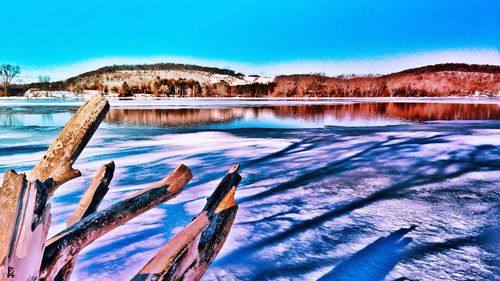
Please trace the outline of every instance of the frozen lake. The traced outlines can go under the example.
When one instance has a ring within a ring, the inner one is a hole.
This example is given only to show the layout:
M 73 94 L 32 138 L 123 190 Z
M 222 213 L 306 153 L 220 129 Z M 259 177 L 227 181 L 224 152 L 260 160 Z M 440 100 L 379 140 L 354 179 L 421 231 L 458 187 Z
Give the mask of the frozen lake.
M 51 235 L 63 229 L 81 195 L 101 164 L 114 160 L 117 168 L 110 189 L 101 206 L 106 207 L 130 192 L 134 192 L 163 177 L 179 164 L 184 163 L 192 169 L 194 178 L 177 198 L 148 212 L 106 235 L 85 249 L 79 257 L 73 280 L 125 280 L 133 276 L 166 241 L 200 211 L 206 198 L 231 165 L 240 163 L 243 180 L 236 194 L 239 210 L 229 237 L 222 251 L 204 276 L 206 280 L 392 280 L 404 277 L 413 280 L 494 280 L 500 275 L 498 227 L 500 184 L 500 102 L 496 100 L 415 99 L 404 102 L 400 100 L 272 100 L 122 100 L 112 99 L 110 112 L 74 166 L 84 175 L 60 187 L 53 198 Z M 81 104 L 82 100 L 46 100 L 0 99 L 0 178 L 9 167 L 19 172 L 30 170 L 42 156 L 61 128 Z

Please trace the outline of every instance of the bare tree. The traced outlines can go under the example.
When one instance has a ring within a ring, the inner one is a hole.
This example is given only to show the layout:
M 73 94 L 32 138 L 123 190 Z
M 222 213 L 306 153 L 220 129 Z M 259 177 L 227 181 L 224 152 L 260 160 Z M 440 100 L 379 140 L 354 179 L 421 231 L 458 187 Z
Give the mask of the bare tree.
M 9 64 L 3 64 L 0 68 L 0 76 L 2 80 L 3 90 L 3 95 L 7 97 L 7 91 L 10 84 L 13 78 L 20 73 L 20 69 L 19 66 L 13 66 Z
M 38 79 L 40 83 L 46 83 L 50 82 L 51 78 L 50 76 L 46 75 L 39 75 Z

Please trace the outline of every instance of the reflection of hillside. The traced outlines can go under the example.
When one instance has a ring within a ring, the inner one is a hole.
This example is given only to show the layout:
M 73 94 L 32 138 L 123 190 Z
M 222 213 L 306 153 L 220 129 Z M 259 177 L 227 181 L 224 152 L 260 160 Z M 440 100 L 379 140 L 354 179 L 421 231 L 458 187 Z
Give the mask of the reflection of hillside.
M 177 109 L 173 110 L 159 109 L 111 109 L 106 116 L 106 121 L 113 123 L 121 123 L 139 125 L 155 125 L 168 126 L 189 125 L 213 123 L 222 123 L 243 117 L 245 108 L 232 108 L 230 109 Z
M 406 119 L 415 120 L 477 120 L 500 119 L 500 106 L 495 104 L 443 104 L 431 103 L 427 104 L 423 103 L 418 104 L 398 103 L 388 103 L 384 113 L 390 116 L 394 116 Z
M 11 113 L 3 114 L 5 113 L 0 113 L 0 127 L 11 127 L 22 126 L 24 125 L 22 121 L 13 114 Z
M 377 117 L 391 117 L 400 119 L 421 121 L 428 120 L 477 120 L 500 119 L 500 105 L 492 104 L 452 104 L 430 103 L 359 103 L 356 104 L 318 105 L 290 106 L 285 106 L 275 107 L 275 114 L 281 116 L 294 116 L 317 120 L 320 120 L 325 117 L 334 117 L 338 119 L 350 118 L 365 119 L 369 119 Z
M 493 104 L 451 104 L 429 103 L 359 103 L 357 104 L 317 105 L 258 107 L 240 107 L 230 108 L 166 109 L 111 109 L 106 117 L 106 122 L 142 125 L 148 125 L 175 126 L 217 123 L 224 123 L 247 116 L 253 118 L 261 116 L 292 117 L 322 122 L 325 117 L 339 119 L 351 118 L 368 120 L 373 118 L 388 117 L 401 119 L 422 121 L 427 120 L 475 120 L 500 119 L 500 106 Z

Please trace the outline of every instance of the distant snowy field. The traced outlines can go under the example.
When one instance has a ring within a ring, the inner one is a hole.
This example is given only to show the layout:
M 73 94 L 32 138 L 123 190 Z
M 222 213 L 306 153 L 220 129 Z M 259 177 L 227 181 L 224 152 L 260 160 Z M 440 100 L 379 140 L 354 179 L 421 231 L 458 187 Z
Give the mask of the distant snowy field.
M 204 280 L 309 280 L 333 278 L 337 280 L 392 280 L 403 277 L 413 280 L 496 280 L 500 274 L 498 227 L 500 184 L 500 120 L 475 121 L 440 121 L 419 123 L 395 122 L 367 124 L 363 126 L 310 126 L 303 124 L 298 128 L 226 127 L 209 128 L 199 127 L 167 128 L 156 126 L 135 126 L 103 123 L 74 166 L 82 171 L 83 176 L 70 182 L 58 190 L 53 199 L 51 236 L 63 229 L 81 195 L 99 167 L 110 160 L 115 161 L 117 169 L 109 192 L 100 208 L 105 208 L 125 195 L 138 190 L 163 177 L 179 164 L 184 163 L 192 169 L 194 178 L 177 198 L 146 213 L 97 240 L 81 253 L 73 276 L 73 280 L 128 280 L 139 270 L 169 238 L 201 210 L 205 200 L 229 167 L 236 163 L 241 163 L 243 180 L 236 194 L 239 209 L 235 223 L 222 251 L 204 276 Z M 55 106 L 41 120 L 25 117 L 21 126 L 0 127 L 0 174 L 11 168 L 17 171 L 27 171 L 39 160 L 71 113 L 58 112 Z M 173 105 L 160 100 L 132 106 L 162 107 L 179 106 L 232 106 L 234 101 L 180 101 Z M 75 106 L 82 102 L 44 101 L 45 105 Z M 417 227 L 405 235 L 396 233 L 385 239 L 378 239 L 413 225 Z M 127 106 L 127 101 L 112 100 L 112 106 Z M 261 101 L 239 101 L 240 105 L 247 102 L 257 107 Z M 353 102 L 345 99 L 330 102 Z M 286 103 L 311 102 L 299 100 Z

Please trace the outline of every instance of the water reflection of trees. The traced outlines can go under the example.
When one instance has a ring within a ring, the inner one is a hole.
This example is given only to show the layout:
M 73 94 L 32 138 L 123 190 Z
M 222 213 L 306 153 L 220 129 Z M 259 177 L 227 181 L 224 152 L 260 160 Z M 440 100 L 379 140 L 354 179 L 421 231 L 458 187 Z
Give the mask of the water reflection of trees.
M 106 121 L 113 123 L 120 123 L 142 125 L 158 125 L 169 126 L 212 123 L 219 123 L 228 122 L 242 117 L 245 110 L 244 108 L 234 108 L 230 109 L 177 109 L 173 110 L 157 109 L 111 109 L 106 116 Z
M 43 114 L 42 115 L 42 120 L 46 123 L 50 124 L 50 123 L 54 122 L 53 114 L 49 113 L 45 113 Z
M 500 105 L 494 104 L 453 104 L 431 103 L 358 103 L 354 104 L 316 105 L 284 106 L 254 107 L 214 108 L 180 109 L 111 109 L 106 118 L 107 122 L 143 125 L 157 125 L 170 126 L 217 123 L 222 123 L 246 117 L 272 116 L 277 117 L 292 117 L 315 121 L 321 121 L 325 118 L 345 119 L 350 118 L 370 120 L 377 118 L 386 117 L 416 121 L 441 120 L 479 120 L 500 119 Z
M 0 126 L 5 127 L 9 127 L 22 126 L 24 125 L 22 121 L 13 113 L 0 113 Z
M 335 117 L 340 119 L 348 117 L 364 119 L 369 119 L 381 117 L 393 117 L 398 119 L 424 121 L 429 120 L 481 120 L 500 119 L 500 105 L 492 104 L 453 104 L 431 103 L 357 103 L 356 104 L 314 105 L 276 107 L 276 114 L 286 116 L 292 115 L 307 118 L 323 118 L 328 116 Z

